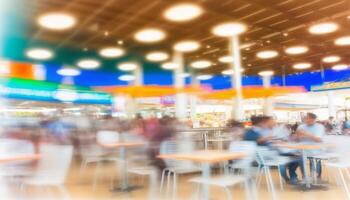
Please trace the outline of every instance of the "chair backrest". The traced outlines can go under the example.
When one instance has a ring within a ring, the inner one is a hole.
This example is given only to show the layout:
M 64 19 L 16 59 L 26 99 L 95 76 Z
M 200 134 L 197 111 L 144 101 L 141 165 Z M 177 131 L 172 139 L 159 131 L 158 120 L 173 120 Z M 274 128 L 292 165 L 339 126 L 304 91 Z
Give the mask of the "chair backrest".
M 68 173 L 70 166 L 73 154 L 73 146 L 69 145 L 60 145 L 48 144 L 44 144 L 40 146 L 40 153 L 41 157 L 39 161 L 38 167 L 34 176 L 39 181 L 48 185 L 56 185 L 63 184 Z
M 195 150 L 195 143 L 191 140 L 165 140 L 167 141 L 163 141 L 160 145 L 160 154 L 165 154 L 182 153 L 191 152 Z M 167 167 L 170 168 L 180 168 L 178 167 L 185 168 L 190 168 L 195 167 L 194 163 L 190 161 L 181 161 L 177 160 L 177 161 L 169 159 L 166 159 L 165 162 Z
M 104 131 L 98 131 L 97 136 L 97 142 L 101 144 L 103 144 L 114 143 L 119 142 L 120 139 L 119 134 L 118 132 L 112 131 L 102 130 Z
M 9 139 L 0 139 L 0 156 L 6 157 L 9 156 L 14 155 L 18 155 L 33 154 L 35 150 L 34 151 L 34 147 L 33 143 L 27 140 Z M 8 164 L 4 164 L 0 166 L 1 167 L 5 167 L 8 165 L 22 165 L 28 163 L 30 163 L 30 161 L 19 161 L 17 162 Z
M 339 160 L 342 161 L 346 162 L 350 162 L 350 156 L 349 158 L 350 150 L 350 137 L 348 136 L 334 135 L 330 135 L 328 136 L 324 136 L 323 139 L 324 142 L 331 144 L 331 145 L 329 148 L 329 150 L 336 154 L 337 154 Z
M 279 156 L 279 153 L 275 150 L 268 148 L 270 147 L 258 146 L 256 152 L 256 161 L 257 161 L 259 165 L 264 165 L 266 160 L 272 160 L 278 156 Z
M 230 143 L 229 147 L 229 151 L 232 152 L 242 152 L 247 154 L 248 155 L 241 159 L 236 161 L 234 164 L 239 165 L 247 169 L 250 168 L 250 167 L 252 163 L 255 159 L 256 149 L 256 142 L 252 141 L 234 141 Z

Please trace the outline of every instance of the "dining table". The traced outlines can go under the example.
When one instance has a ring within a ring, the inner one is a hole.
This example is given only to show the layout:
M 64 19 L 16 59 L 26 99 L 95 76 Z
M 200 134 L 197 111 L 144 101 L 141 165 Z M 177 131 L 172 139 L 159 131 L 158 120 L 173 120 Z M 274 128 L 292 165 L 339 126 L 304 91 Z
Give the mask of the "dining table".
M 158 155 L 158 158 L 164 159 L 181 160 L 185 160 L 190 161 L 201 164 L 202 176 L 202 178 L 206 179 L 210 179 L 211 173 L 211 165 L 229 161 L 230 160 L 235 160 L 240 159 L 246 156 L 246 153 L 240 152 L 231 152 L 224 150 L 199 150 L 197 151 L 180 153 L 168 154 L 162 154 Z M 210 195 L 209 192 L 209 186 L 205 184 L 204 184 L 202 188 L 202 193 L 203 195 L 201 199 L 204 200 L 208 200 Z
M 323 190 L 327 189 L 327 188 L 321 185 L 316 185 L 314 182 L 314 178 L 307 174 L 307 160 L 309 156 L 312 156 L 313 152 L 318 151 L 320 151 L 328 148 L 332 146 L 331 144 L 320 142 L 321 143 L 315 142 L 311 143 L 295 142 L 288 142 L 284 143 L 278 143 L 273 145 L 278 148 L 282 148 L 294 150 L 298 150 L 301 154 L 303 166 L 302 168 L 304 176 L 303 179 L 303 184 L 302 184 L 300 189 L 304 191 L 312 190 L 317 189 L 323 189 Z
M 113 191 L 118 192 L 129 192 L 134 190 L 138 188 L 139 187 L 129 185 L 128 176 L 128 171 L 127 173 L 128 166 L 127 162 L 126 153 L 127 148 L 131 148 L 140 147 L 146 145 L 146 143 L 141 141 L 117 141 L 119 142 L 107 143 L 100 143 L 99 145 L 105 148 L 112 149 L 119 149 L 119 157 L 121 165 L 120 164 L 121 172 L 121 177 L 122 181 L 121 182 L 121 186 L 116 188 L 113 188 Z

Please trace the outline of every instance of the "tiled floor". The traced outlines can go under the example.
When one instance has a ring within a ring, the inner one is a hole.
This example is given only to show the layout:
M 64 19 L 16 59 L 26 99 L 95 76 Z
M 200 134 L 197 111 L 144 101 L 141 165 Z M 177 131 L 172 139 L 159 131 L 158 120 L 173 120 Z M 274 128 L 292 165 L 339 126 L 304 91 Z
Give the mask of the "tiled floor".
M 132 180 L 132 182 L 146 186 L 130 193 L 114 193 L 110 192 L 110 183 L 111 177 L 116 177 L 116 169 L 114 165 L 109 164 L 105 164 L 100 172 L 100 178 L 95 189 L 93 187 L 93 176 L 95 172 L 94 164 L 90 166 L 79 176 L 79 166 L 76 162 L 72 167 L 66 185 L 67 190 L 71 199 L 78 200 L 139 200 L 148 199 L 148 180 L 144 179 Z M 331 180 L 332 183 L 327 191 L 314 191 L 302 192 L 297 190 L 291 186 L 286 186 L 283 192 L 279 188 L 276 170 L 274 170 L 273 174 L 276 185 L 277 195 L 277 199 L 286 200 L 321 200 L 346 199 L 344 192 Z M 20 195 L 19 188 L 10 185 L 10 196 L 4 199 L 41 199 L 45 200 L 52 199 L 64 199 L 60 197 L 58 191 L 52 188 L 46 189 L 46 190 L 38 188 L 26 188 L 24 194 Z M 192 195 L 194 190 L 193 185 L 187 182 L 187 179 L 196 175 L 189 175 L 187 176 L 180 177 L 178 186 L 177 199 L 192 199 Z M 211 199 L 216 200 L 226 199 L 224 191 L 219 188 L 211 188 Z M 230 190 L 232 191 L 233 199 L 244 199 L 244 188 L 240 186 L 236 186 Z M 264 180 L 258 190 L 259 199 L 270 199 L 270 194 L 268 193 Z M 152 199 L 165 199 L 165 197 L 154 197 L 153 195 Z M 4 196 L 0 198 L 3 199 Z

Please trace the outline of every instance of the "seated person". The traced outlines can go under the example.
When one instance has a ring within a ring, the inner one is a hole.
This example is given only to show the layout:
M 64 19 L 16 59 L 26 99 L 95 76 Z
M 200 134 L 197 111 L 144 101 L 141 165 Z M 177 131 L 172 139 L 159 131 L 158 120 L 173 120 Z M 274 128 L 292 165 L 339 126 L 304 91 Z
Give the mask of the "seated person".
M 325 134 L 325 127 L 321 124 L 316 122 L 317 117 L 315 114 L 311 113 L 307 113 L 306 117 L 303 119 L 304 123 L 298 126 L 296 133 L 297 140 L 301 142 L 322 142 L 322 138 Z M 321 160 L 317 160 L 317 167 L 316 165 L 317 174 L 318 178 L 320 178 L 322 169 L 321 168 Z M 311 169 L 313 169 L 314 162 L 312 161 L 311 160 L 310 165 Z
M 251 129 L 247 130 L 244 135 L 244 140 L 252 141 L 256 141 L 258 145 L 263 146 L 269 146 L 274 143 L 279 142 L 278 140 L 274 140 L 275 136 L 274 136 L 272 131 L 275 125 L 275 122 L 273 118 L 268 116 L 255 116 L 251 118 L 252 124 L 253 125 Z M 299 158 L 289 163 L 285 166 L 280 166 L 280 171 L 281 175 L 287 183 L 294 184 L 298 184 L 299 180 L 298 182 L 296 171 L 299 165 L 302 166 L 302 160 L 299 156 Z M 287 156 L 296 156 L 293 154 L 282 154 L 280 155 Z M 288 168 L 289 174 L 290 177 L 288 177 L 286 172 L 286 168 Z

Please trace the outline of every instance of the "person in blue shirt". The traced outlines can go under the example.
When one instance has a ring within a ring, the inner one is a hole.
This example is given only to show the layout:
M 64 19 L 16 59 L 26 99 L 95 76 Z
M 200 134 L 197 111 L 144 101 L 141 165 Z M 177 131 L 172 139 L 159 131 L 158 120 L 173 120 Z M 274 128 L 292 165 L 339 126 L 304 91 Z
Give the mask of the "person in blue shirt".
M 317 117 L 315 114 L 311 113 L 307 113 L 305 118 L 304 119 L 304 123 L 298 126 L 296 133 L 297 137 L 300 142 L 314 143 L 318 143 L 322 142 L 322 138 L 324 137 L 325 133 L 325 127 L 321 124 L 316 122 Z M 316 164 L 317 176 L 319 178 L 321 178 L 321 174 L 322 170 L 321 165 L 321 160 L 316 160 L 317 166 Z M 313 159 L 312 161 L 311 159 L 310 165 L 311 169 L 313 169 L 314 163 Z
M 243 139 L 249 141 L 256 141 L 257 144 L 261 146 L 271 146 L 274 142 L 279 142 L 278 140 L 274 140 L 275 136 L 272 133 L 272 129 L 273 129 L 275 125 L 275 121 L 272 117 L 266 116 L 253 116 L 251 119 L 252 124 L 252 128 L 248 129 L 245 133 Z M 284 166 L 280 166 L 280 171 L 281 175 L 287 183 L 295 185 L 299 183 L 299 181 L 297 177 L 296 171 L 299 166 L 302 166 L 302 159 L 298 157 L 296 157 L 298 158 Z M 295 155 L 293 154 L 281 154 L 279 155 L 286 156 L 291 156 L 295 157 Z M 287 175 L 287 169 L 288 167 L 289 177 Z

